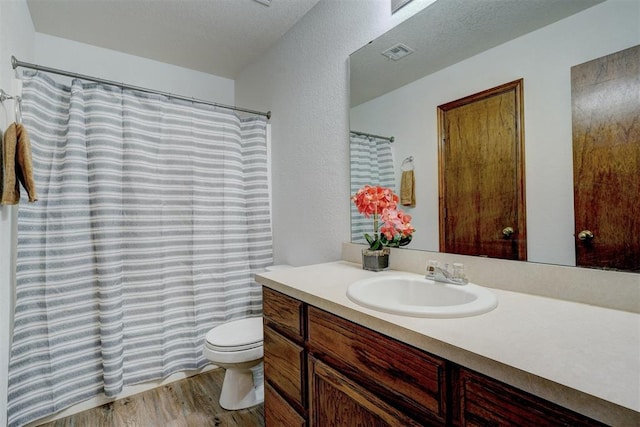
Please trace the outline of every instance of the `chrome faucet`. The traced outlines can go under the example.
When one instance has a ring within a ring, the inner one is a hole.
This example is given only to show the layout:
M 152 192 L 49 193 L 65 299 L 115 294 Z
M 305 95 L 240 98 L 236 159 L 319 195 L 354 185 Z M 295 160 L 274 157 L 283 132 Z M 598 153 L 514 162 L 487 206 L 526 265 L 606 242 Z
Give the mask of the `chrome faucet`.
M 440 282 L 460 285 L 464 285 L 468 283 L 468 280 L 465 275 L 463 264 L 454 262 L 452 272 L 449 268 L 449 264 L 442 266 L 436 261 L 430 260 L 427 266 L 425 278 Z

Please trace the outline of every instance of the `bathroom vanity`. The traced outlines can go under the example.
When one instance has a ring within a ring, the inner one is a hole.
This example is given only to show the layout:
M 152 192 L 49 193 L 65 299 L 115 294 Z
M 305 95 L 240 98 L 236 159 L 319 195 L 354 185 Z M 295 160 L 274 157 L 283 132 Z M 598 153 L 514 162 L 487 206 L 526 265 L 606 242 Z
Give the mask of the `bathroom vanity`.
M 638 394 L 638 361 L 632 362 L 634 342 L 622 343 L 634 336 L 611 336 L 605 329 L 592 328 L 588 320 L 592 316 L 610 324 L 626 324 L 633 335 L 633 326 L 640 318 L 637 314 L 494 289 L 500 302 L 497 309 L 483 315 L 456 319 L 413 318 L 384 313 L 357 306 L 346 297 L 347 285 L 363 278 L 392 272 L 374 273 L 363 271 L 357 263 L 335 262 L 264 274 L 255 278 L 263 285 L 264 311 L 265 416 L 267 426 L 416 425 L 637 425 L 640 419 L 637 408 L 629 408 Z M 625 344 L 632 354 L 622 361 L 592 370 L 593 364 L 600 364 L 623 349 Z M 586 335 L 597 342 L 587 348 L 574 348 Z M 566 324 L 550 329 L 552 312 L 558 312 L 556 320 Z M 615 375 L 626 362 L 633 370 L 626 375 Z M 583 328 L 582 337 L 570 337 Z M 602 340 L 609 340 L 610 348 L 600 348 L 605 344 Z M 574 359 L 569 361 L 567 352 L 573 352 Z M 632 394 L 619 398 L 626 391 Z

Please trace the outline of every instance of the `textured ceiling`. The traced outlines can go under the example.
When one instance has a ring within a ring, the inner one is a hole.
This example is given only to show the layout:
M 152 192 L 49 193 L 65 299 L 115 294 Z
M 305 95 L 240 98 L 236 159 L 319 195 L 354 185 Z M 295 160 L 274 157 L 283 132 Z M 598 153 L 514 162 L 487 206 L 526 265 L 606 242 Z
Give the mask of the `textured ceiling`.
M 34 27 L 37 32 L 77 41 L 220 76 L 235 79 L 240 71 L 267 50 L 316 4 L 319 0 L 273 0 L 269 7 L 252 0 L 27 0 Z
M 447 67 L 484 51 L 588 8 L 605 0 L 439 0 L 351 55 L 350 61 L 351 83 L 351 106 L 355 106 L 403 86 L 415 80 Z M 398 43 L 403 43 L 416 51 L 397 62 L 387 59 L 380 53 Z

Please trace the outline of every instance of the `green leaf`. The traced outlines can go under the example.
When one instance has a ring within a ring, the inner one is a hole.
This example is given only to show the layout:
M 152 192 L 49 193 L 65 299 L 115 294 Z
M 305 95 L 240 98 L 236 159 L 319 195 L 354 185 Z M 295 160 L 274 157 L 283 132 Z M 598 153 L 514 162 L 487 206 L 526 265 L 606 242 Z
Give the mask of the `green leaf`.
M 412 238 L 412 236 L 411 235 L 400 239 L 399 242 L 399 246 L 403 246 L 407 245 L 411 242 Z

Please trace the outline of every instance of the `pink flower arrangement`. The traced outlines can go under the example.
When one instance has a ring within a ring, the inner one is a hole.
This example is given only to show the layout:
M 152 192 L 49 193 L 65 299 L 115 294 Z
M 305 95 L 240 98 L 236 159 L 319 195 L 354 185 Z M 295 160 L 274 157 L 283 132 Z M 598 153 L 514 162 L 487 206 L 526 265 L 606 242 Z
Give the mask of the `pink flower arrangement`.
M 396 207 L 400 198 L 387 187 L 364 185 L 351 199 L 355 204 L 359 212 L 363 214 L 366 218 L 373 216 L 373 226 L 374 236 L 365 233 L 365 237 L 372 250 L 382 249 L 383 246 L 396 247 L 407 245 L 412 240 L 412 234 L 415 230 L 411 225 L 411 216 Z

